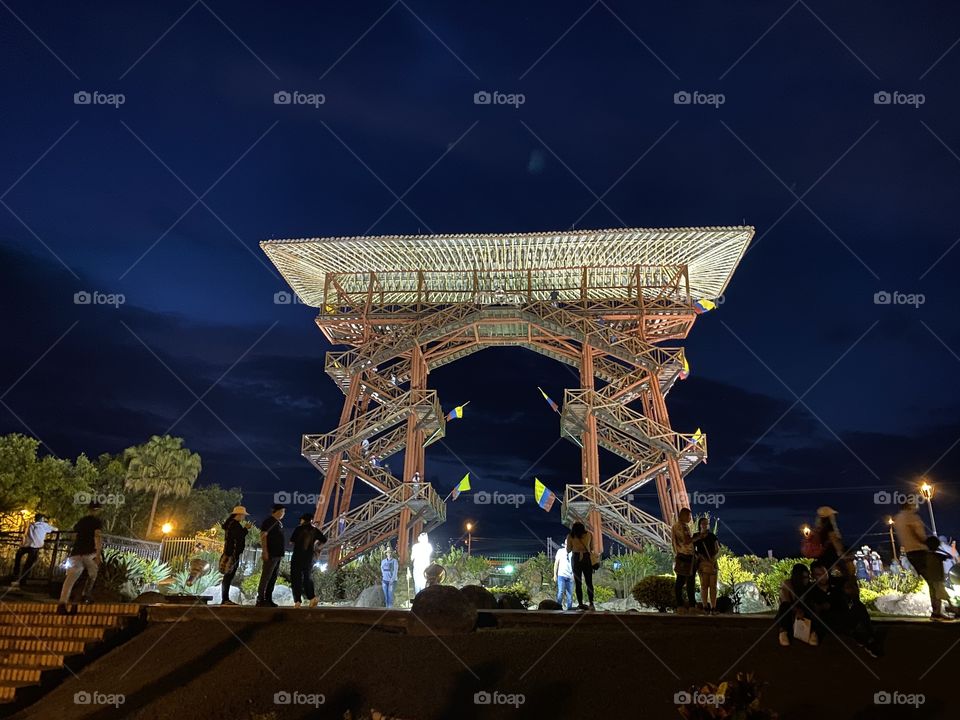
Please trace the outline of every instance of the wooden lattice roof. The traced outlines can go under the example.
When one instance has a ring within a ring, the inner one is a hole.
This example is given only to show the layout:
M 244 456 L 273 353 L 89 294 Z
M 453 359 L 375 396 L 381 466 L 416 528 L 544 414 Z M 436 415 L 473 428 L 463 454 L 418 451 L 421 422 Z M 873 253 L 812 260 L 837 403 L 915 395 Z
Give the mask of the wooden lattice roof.
M 713 300 L 722 294 L 754 234 L 754 228 L 747 226 L 649 229 L 629 228 L 601 230 L 577 230 L 529 233 L 373 236 L 270 240 L 261 242 L 261 247 L 303 301 L 313 305 L 321 304 L 326 274 L 374 273 L 395 275 L 420 271 L 442 274 L 478 272 L 504 274 L 592 268 L 636 266 L 687 266 L 692 295 Z

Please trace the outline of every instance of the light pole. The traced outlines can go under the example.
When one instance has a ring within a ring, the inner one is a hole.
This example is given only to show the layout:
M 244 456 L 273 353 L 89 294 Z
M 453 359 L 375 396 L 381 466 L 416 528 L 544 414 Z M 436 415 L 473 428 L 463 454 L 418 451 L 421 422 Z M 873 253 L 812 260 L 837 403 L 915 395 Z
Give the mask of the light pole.
M 892 556 L 894 561 L 899 561 L 895 540 L 894 535 L 894 520 L 892 517 L 888 517 L 887 521 L 892 551 Z
M 473 523 L 468 521 L 465 526 L 467 533 L 467 553 L 468 559 L 471 555 L 472 537 Z
M 927 501 L 933 535 L 938 535 L 932 504 L 932 497 L 934 493 L 934 487 L 928 482 L 925 479 L 920 486 L 920 491 L 922 495 Z
M 811 532 L 811 528 L 807 525 L 803 525 L 801 529 L 802 534 L 804 538 L 808 538 L 810 536 Z

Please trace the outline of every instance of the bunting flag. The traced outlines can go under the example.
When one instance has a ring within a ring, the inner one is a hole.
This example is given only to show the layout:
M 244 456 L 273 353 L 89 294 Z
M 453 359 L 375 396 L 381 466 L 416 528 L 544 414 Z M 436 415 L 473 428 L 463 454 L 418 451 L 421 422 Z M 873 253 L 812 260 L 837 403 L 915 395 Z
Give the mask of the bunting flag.
M 679 373 L 679 379 L 684 380 L 688 378 L 690 371 L 690 366 L 685 354 L 683 360 L 683 365 Z
M 709 299 L 701 299 L 696 301 L 695 301 L 693 306 L 696 314 L 703 314 L 716 309 L 717 305 Z
M 462 405 L 456 407 L 451 410 L 446 416 L 446 420 L 449 421 L 456 419 L 459 419 L 463 417 L 463 408 L 470 403 L 468 401 Z
M 538 386 L 538 390 L 539 390 L 543 397 L 549 405 L 555 412 L 560 413 L 560 409 L 557 403 L 550 398 L 543 390 L 543 389 Z
M 538 505 L 544 510 L 548 512 L 550 511 L 556 499 L 556 495 L 551 491 L 537 478 L 535 478 L 534 490 L 535 494 L 535 499 Z
M 470 482 L 470 473 L 468 472 L 460 482 L 451 492 L 451 496 L 452 500 L 456 500 L 461 492 L 465 491 L 469 491 L 471 489 Z

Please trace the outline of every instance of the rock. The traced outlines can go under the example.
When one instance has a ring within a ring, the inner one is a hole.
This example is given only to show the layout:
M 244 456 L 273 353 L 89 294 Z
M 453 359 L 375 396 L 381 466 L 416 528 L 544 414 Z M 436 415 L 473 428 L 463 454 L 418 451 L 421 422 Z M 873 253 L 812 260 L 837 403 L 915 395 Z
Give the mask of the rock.
M 538 605 L 536 609 L 546 611 L 553 611 L 562 610 L 562 606 L 554 600 L 550 599 L 543 599 Z
M 385 597 L 381 583 L 369 586 L 362 591 L 354 603 L 354 606 L 366 608 L 385 608 Z
M 218 584 L 209 588 L 204 594 L 211 596 L 210 605 L 218 605 L 222 602 L 221 590 L 221 586 Z M 242 596 L 239 588 L 231 585 L 229 592 L 229 599 L 236 603 L 241 604 L 242 602 Z
M 467 585 L 459 590 L 467 599 L 475 609 L 480 610 L 496 609 L 498 606 L 496 598 L 490 591 L 483 587 L 478 585 Z
M 445 569 L 440 565 L 436 563 L 433 563 L 426 568 L 424 572 L 427 587 L 443 584 L 445 577 Z
M 596 606 L 598 610 L 617 612 L 627 612 L 631 610 L 638 610 L 640 606 L 633 597 L 627 598 L 615 598 L 609 601 L 602 603 L 598 603 Z
M 280 606 L 290 607 L 294 605 L 292 590 L 290 586 L 277 584 L 274 589 L 273 597 L 273 601 Z
M 524 610 L 525 607 L 518 597 L 511 595 L 501 595 L 498 601 L 498 605 L 499 609 Z
M 166 602 L 166 597 L 161 593 L 154 591 L 146 591 L 148 592 L 143 592 L 135 598 L 134 598 L 132 602 L 138 604 L 161 604 Z
M 877 611 L 885 614 L 911 616 L 929 616 L 932 610 L 928 591 L 924 589 L 923 591 L 907 595 L 900 593 L 891 593 L 879 596 L 874 602 Z
M 408 627 L 408 634 L 428 636 L 434 634 L 439 636 L 469 633 L 474 629 L 477 619 L 477 610 L 458 589 L 448 586 L 436 585 L 423 589 L 414 599 L 411 610 L 414 617 Z
M 736 585 L 735 587 L 740 597 L 740 602 L 738 612 L 743 614 L 767 612 L 771 609 L 763 599 L 754 582 L 744 582 Z

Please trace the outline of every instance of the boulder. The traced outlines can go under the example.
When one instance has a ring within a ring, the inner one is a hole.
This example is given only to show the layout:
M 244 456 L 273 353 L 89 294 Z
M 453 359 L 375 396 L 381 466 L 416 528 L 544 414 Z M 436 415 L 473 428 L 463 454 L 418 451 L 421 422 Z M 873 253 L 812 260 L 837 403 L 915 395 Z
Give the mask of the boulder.
M 354 606 L 366 608 L 385 608 L 385 599 L 382 584 L 378 584 L 369 586 L 362 591 L 354 603 Z
M 277 584 L 274 589 L 273 596 L 273 601 L 280 606 L 285 607 L 292 607 L 294 603 L 291 586 Z
M 469 633 L 474 629 L 477 621 L 477 610 L 459 590 L 450 586 L 436 585 L 423 589 L 414 599 L 411 610 L 413 617 L 408 627 L 408 634 L 425 636 L 434 635 L 442 636 Z
M 496 598 L 490 591 L 483 587 L 478 585 L 467 585 L 459 590 L 467 599 L 475 609 L 480 610 L 496 609 L 498 606 Z
M 769 612 L 771 608 L 764 600 L 760 594 L 759 590 L 753 581 L 736 584 L 736 591 L 739 593 L 740 601 L 738 612 L 742 614 Z
M 562 606 L 554 600 L 550 599 L 543 599 L 538 605 L 536 609 L 546 611 L 553 611 L 562 610 Z
M 505 594 L 500 596 L 498 600 L 498 605 L 499 609 L 524 610 L 525 607 L 519 598 L 513 595 L 509 595 Z
M 878 612 L 885 614 L 911 616 L 929 616 L 932 610 L 928 591 L 924 588 L 924 591 L 910 594 L 890 593 L 877 597 L 874 604 Z
M 210 605 L 220 605 L 222 600 L 221 591 L 221 586 L 218 584 L 209 588 L 204 594 L 211 596 Z M 229 599 L 238 604 L 242 604 L 242 597 L 239 587 L 231 586 L 229 592 Z
M 596 608 L 600 610 L 616 612 L 625 612 L 639 609 L 639 605 L 633 597 L 627 598 L 615 598 L 603 603 L 597 603 Z

